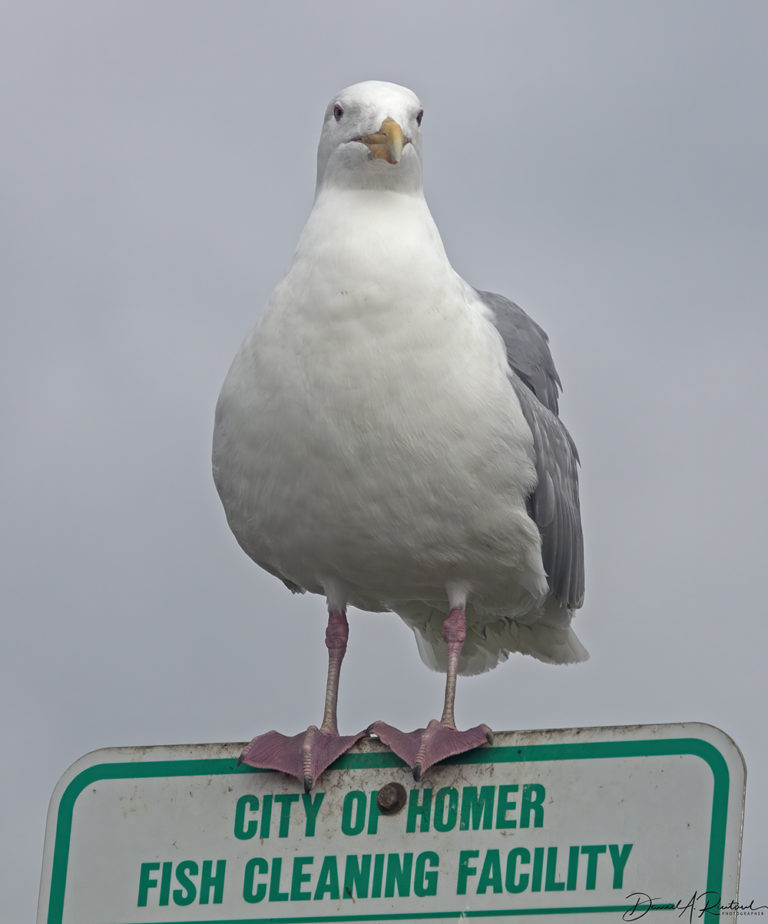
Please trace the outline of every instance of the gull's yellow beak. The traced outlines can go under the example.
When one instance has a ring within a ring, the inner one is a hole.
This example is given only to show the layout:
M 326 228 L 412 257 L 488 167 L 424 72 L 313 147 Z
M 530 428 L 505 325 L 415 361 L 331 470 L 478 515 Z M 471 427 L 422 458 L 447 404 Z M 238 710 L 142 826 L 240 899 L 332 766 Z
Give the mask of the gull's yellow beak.
M 362 137 L 358 139 L 368 147 L 374 159 L 383 159 L 392 165 L 400 162 L 404 146 L 408 143 L 399 124 L 388 116 L 383 121 L 379 131 Z

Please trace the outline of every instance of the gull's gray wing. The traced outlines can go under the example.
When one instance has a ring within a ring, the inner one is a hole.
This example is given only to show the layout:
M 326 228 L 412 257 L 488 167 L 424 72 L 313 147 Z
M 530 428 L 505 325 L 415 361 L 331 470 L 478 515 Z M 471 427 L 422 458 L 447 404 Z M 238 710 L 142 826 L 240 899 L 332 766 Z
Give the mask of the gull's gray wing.
M 537 485 L 529 501 L 529 511 L 542 536 L 542 559 L 552 593 L 563 605 L 572 609 L 582 606 L 584 592 L 584 558 L 578 487 L 578 453 L 570 435 L 557 414 L 560 383 L 549 349 L 547 335 L 521 308 L 500 295 L 479 291 L 478 295 L 491 312 L 494 323 L 504 342 L 510 369 L 510 380 L 519 399 L 522 411 L 533 435 Z
M 547 334 L 516 304 L 498 294 L 478 290 L 477 294 L 493 314 L 495 324 L 505 343 L 509 365 L 534 394 L 541 403 L 557 416 L 558 410 L 558 396 L 562 386 L 549 349 Z

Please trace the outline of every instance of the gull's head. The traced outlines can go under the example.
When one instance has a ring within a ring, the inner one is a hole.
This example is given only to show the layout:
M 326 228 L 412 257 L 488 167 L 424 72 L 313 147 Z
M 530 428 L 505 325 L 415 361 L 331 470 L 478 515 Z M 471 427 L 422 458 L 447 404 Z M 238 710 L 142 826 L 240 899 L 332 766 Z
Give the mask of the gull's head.
M 365 81 L 342 90 L 329 103 L 326 109 L 318 150 L 317 189 L 331 186 L 353 189 L 390 189 L 403 192 L 420 193 L 422 183 L 421 162 L 421 123 L 423 112 L 419 99 L 411 90 L 395 84 L 377 81 Z

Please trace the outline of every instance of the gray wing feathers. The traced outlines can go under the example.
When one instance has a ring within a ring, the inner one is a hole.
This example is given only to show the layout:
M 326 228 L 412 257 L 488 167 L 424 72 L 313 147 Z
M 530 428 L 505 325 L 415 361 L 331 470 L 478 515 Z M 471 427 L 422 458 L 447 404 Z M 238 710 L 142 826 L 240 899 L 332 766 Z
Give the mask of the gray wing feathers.
M 529 501 L 530 513 L 542 535 L 542 558 L 552 593 L 565 606 L 572 610 L 582 605 L 584 593 L 584 559 L 578 488 L 578 453 L 570 435 L 557 415 L 560 383 L 551 355 L 546 334 L 521 308 L 501 296 L 492 293 L 478 292 L 485 305 L 491 309 L 495 325 L 503 338 L 510 368 L 510 380 L 519 399 L 522 411 L 533 435 L 537 485 Z
M 561 389 L 561 383 L 550 352 L 547 334 L 519 306 L 498 294 L 477 290 L 477 294 L 494 315 L 494 322 L 505 343 L 509 364 L 542 404 L 555 414 L 558 414 L 558 396 Z
M 583 543 L 578 492 L 578 457 L 571 437 L 558 417 L 541 405 L 529 389 L 513 376 L 511 380 L 523 412 L 533 434 L 537 477 L 537 486 L 530 500 L 532 516 L 542 536 L 542 558 L 552 592 L 566 606 L 572 610 L 582 605 L 584 593 L 584 568 Z

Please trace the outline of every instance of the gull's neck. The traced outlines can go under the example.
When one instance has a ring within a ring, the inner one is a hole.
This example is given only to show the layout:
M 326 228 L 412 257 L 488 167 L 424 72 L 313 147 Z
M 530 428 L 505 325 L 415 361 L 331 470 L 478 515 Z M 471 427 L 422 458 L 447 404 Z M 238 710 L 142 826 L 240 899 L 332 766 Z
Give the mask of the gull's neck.
M 300 238 L 286 281 L 292 292 L 309 291 L 326 293 L 329 305 L 338 303 L 344 309 L 345 300 L 354 293 L 356 304 L 376 304 L 383 298 L 385 307 L 402 300 L 432 302 L 436 296 L 433 290 L 455 285 L 456 275 L 449 263 L 438 231 L 423 195 L 409 194 L 387 190 L 353 190 L 330 187 L 321 189 Z
M 446 259 L 441 238 L 421 188 L 416 191 L 406 191 L 398 189 L 352 188 L 331 184 L 323 184 L 318 188 L 314 205 L 300 238 L 298 252 L 309 242 L 315 251 L 351 247 L 368 247 L 373 251 L 380 250 L 383 256 L 401 246 L 416 246 L 428 249 Z

